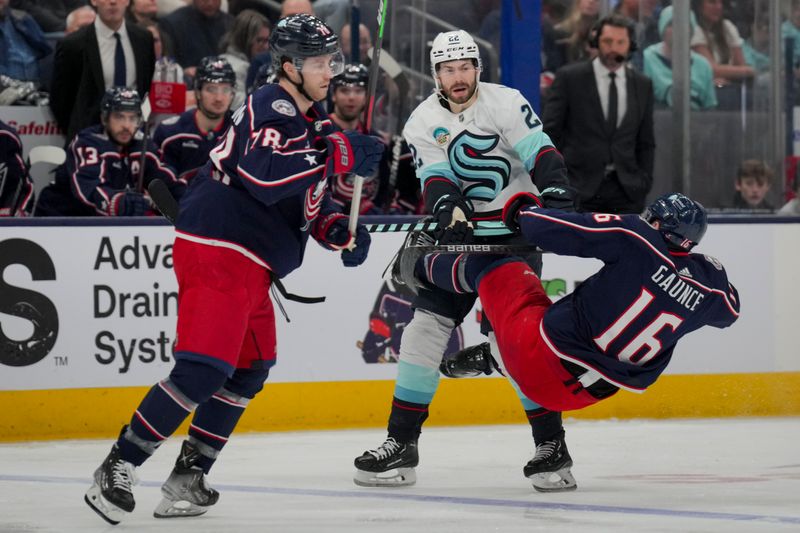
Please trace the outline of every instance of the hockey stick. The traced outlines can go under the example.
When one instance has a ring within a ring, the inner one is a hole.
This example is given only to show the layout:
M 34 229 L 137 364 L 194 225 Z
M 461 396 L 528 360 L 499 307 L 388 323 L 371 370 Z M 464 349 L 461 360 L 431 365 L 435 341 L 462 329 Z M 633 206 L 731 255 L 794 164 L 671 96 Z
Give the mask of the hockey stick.
M 175 225 L 179 208 L 178 203 L 169 190 L 166 184 L 159 178 L 154 178 L 148 186 L 148 191 L 153 202 L 165 218 L 173 225 Z
M 431 231 L 437 228 L 437 222 L 413 222 L 411 223 L 394 223 L 372 224 L 365 224 L 367 230 L 371 233 L 406 232 L 413 231 Z M 502 222 L 496 221 L 482 221 L 478 222 L 474 222 L 474 235 L 479 236 L 506 236 L 512 233 Z
M 527 254 L 534 252 L 542 252 L 542 250 L 535 246 L 522 244 L 518 245 L 502 244 L 462 244 L 460 245 L 428 245 L 414 246 L 410 247 L 417 251 L 422 255 L 433 254 L 506 254 L 510 255 Z
M 378 36 L 375 44 L 373 48 L 373 56 L 370 64 L 367 94 L 367 106 L 365 112 L 365 129 L 368 134 L 371 131 L 374 109 L 377 80 L 380 70 L 380 54 L 383 40 L 387 9 L 388 0 L 380 0 L 377 19 L 378 23 Z M 361 195 L 364 181 L 364 177 L 356 175 L 354 179 L 353 188 L 353 194 L 351 202 L 349 217 L 349 224 L 348 228 L 351 235 L 356 235 L 358 216 L 360 211 Z
M 150 129 L 149 120 L 151 112 L 151 105 L 149 101 L 149 94 L 145 93 L 141 107 L 143 124 L 143 137 L 140 158 L 140 164 L 137 175 L 136 191 L 140 193 L 144 192 L 144 177 L 147 151 L 150 134 Z

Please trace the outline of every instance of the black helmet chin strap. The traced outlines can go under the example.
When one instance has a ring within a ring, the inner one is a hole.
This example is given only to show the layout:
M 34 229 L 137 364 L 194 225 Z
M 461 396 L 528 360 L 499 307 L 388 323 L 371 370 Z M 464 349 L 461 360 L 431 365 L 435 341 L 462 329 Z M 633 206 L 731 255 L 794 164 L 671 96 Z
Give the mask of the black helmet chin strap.
M 288 80 L 293 84 L 300 94 L 308 100 L 313 104 L 315 101 L 307 92 L 304 87 L 304 78 L 301 70 L 298 69 L 297 72 L 301 80 L 299 84 L 287 77 Z

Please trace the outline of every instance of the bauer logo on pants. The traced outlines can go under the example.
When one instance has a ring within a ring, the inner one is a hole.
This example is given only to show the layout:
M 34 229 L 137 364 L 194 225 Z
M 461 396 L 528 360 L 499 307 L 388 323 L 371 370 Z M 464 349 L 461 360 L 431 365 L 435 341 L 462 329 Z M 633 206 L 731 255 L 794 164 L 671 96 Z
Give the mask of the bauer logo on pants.
M 5 280 L 6 269 L 13 265 L 19 265 L 28 270 L 33 281 L 56 280 L 55 267 L 49 255 L 40 245 L 25 239 L 9 239 L 0 242 L 0 364 L 16 367 L 32 365 L 42 360 L 50 353 L 57 339 L 59 322 L 57 310 L 52 301 L 41 293 L 9 284 Z M 27 321 L 28 327 L 13 327 Z

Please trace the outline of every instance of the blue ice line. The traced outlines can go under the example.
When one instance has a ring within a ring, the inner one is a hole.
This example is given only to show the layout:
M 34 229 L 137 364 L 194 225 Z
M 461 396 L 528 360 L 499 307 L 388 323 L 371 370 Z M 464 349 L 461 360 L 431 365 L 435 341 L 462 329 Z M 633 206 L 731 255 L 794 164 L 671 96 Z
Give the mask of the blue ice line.
M 526 501 L 414 494 L 402 493 L 392 489 L 364 490 L 295 489 L 289 488 L 219 484 L 215 483 L 213 487 L 221 492 L 225 491 L 249 493 L 349 498 L 403 500 L 433 503 L 446 503 L 462 505 L 531 509 L 550 511 L 571 511 L 626 514 L 631 515 L 662 516 L 676 518 L 688 518 L 741 521 L 754 521 L 787 524 L 800 524 L 800 517 L 695 511 L 582 504 L 538 502 Z M 90 478 L 21 475 L 0 475 L 0 481 L 34 482 L 56 484 L 79 484 L 88 486 L 92 483 Z M 160 487 L 162 482 L 143 481 L 139 484 L 146 487 Z

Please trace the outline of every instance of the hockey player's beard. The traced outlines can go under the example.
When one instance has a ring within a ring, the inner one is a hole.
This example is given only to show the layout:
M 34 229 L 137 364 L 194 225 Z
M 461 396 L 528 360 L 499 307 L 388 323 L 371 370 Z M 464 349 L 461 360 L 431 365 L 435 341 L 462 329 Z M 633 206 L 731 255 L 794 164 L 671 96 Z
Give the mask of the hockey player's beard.
M 449 103 L 452 105 L 467 107 L 476 94 L 477 90 L 477 79 L 473 83 L 469 84 L 463 83 L 455 84 L 448 88 L 441 91 Z M 454 96 L 453 90 L 466 89 L 464 93 L 458 96 Z
M 218 120 L 224 116 L 225 112 L 219 113 L 214 113 L 205 108 L 205 106 L 200 105 L 199 108 L 202 114 L 209 120 L 214 121 Z

